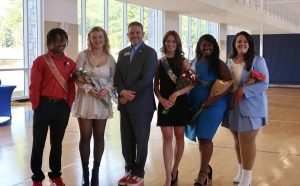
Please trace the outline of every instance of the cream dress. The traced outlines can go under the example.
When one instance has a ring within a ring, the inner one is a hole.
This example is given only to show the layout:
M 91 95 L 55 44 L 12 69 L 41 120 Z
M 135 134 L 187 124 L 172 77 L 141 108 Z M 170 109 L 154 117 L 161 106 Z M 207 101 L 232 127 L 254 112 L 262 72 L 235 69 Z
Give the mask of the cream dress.
M 87 49 L 79 54 L 76 60 L 76 67 L 79 69 L 83 69 L 91 74 L 96 81 L 100 87 L 100 89 L 105 88 L 109 93 L 104 98 L 108 104 L 106 107 L 101 101 L 101 100 L 89 94 L 89 90 L 93 88 L 91 84 L 84 84 L 80 82 L 76 81 L 76 95 L 74 103 L 72 107 L 72 114 L 74 117 L 88 119 L 107 119 L 112 118 L 113 115 L 111 98 L 113 95 L 114 86 L 113 81 L 115 71 L 116 63 L 113 57 L 109 55 L 107 62 L 105 65 L 99 67 L 95 67 L 90 60 L 90 53 Z

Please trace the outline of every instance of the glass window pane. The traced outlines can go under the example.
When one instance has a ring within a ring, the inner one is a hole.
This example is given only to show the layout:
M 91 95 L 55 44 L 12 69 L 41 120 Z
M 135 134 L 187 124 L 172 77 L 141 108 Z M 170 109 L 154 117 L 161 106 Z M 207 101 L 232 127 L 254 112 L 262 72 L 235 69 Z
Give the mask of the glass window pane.
M 145 43 L 153 48 L 155 48 L 155 15 L 155 11 L 154 9 L 146 8 L 145 6 L 144 11 L 144 30 L 145 34 L 144 39 Z
M 189 50 L 188 45 L 188 17 L 186 16 L 181 16 L 182 23 L 181 24 L 182 29 L 180 30 L 182 30 L 181 35 L 182 47 L 186 57 L 187 55 L 188 57 L 188 48 Z
M 129 4 L 127 4 L 127 25 L 132 22 L 135 21 L 141 22 L 140 21 L 140 6 Z
M 191 40 L 192 38 L 192 42 L 191 44 L 192 50 L 190 52 L 192 53 L 188 56 L 191 56 L 193 59 L 195 55 L 195 50 L 197 43 L 197 42 L 199 38 L 197 38 L 197 20 L 196 18 L 192 18 L 192 30 L 191 34 L 192 32 Z
M 123 4 L 122 2 L 114 1 L 108 1 L 108 36 L 110 40 L 111 52 L 115 59 L 117 59 L 119 51 L 122 49 L 122 45 L 123 27 Z
M 22 4 L 22 0 L 13 0 L 15 1 L 7 0 L 1 0 L 0 15 L 0 69 L 24 68 L 23 47 L 23 16 L 22 18 L 23 11 Z
M 206 22 L 208 22 L 204 20 L 200 20 L 200 35 L 202 35 L 206 34 Z
M 91 28 L 95 26 L 99 26 L 104 27 L 104 0 L 86 0 L 86 31 L 88 32 Z
M 17 70 L 15 71 L 0 71 L 0 78 L 2 82 L 2 85 L 15 85 L 17 86 L 13 93 L 12 97 L 17 97 L 24 96 L 24 71 L 22 70 Z M 19 78 L 16 78 L 17 77 Z

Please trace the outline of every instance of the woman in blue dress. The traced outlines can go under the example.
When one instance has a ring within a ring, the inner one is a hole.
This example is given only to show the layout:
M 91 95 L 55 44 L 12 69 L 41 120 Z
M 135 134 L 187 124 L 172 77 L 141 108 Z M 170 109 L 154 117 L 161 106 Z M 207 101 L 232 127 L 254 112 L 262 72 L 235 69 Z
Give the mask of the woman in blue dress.
M 199 149 L 201 156 L 201 164 L 197 179 L 195 181 L 194 185 L 206 185 L 208 176 L 211 180 L 212 171 L 209 164 L 213 151 L 213 145 L 212 140 L 227 108 L 227 100 L 224 96 L 229 90 L 216 97 L 209 97 L 212 84 L 218 79 L 225 81 L 231 81 L 230 73 L 225 63 L 219 59 L 220 50 L 216 40 L 212 35 L 207 34 L 202 36 L 201 36 L 197 44 L 195 58 L 192 62 L 192 69 L 194 69 L 197 75 L 200 80 L 199 85 L 195 86 L 193 90 L 189 94 L 189 100 L 193 114 L 197 112 L 201 106 L 205 109 L 192 124 L 187 126 L 185 131 L 187 138 L 196 141 L 197 136 L 199 143 Z

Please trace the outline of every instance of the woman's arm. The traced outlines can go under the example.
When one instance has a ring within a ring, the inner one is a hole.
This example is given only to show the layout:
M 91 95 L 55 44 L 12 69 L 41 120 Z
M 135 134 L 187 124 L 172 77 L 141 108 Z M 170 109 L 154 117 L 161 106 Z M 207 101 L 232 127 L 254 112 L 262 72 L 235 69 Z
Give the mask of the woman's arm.
M 170 108 L 173 104 L 173 103 L 166 99 L 162 97 L 162 95 L 160 93 L 160 75 L 159 71 L 160 61 L 159 59 L 158 62 L 156 73 L 154 79 L 154 92 L 158 100 L 162 105 L 165 108 Z
M 230 72 L 227 66 L 224 62 L 220 60 L 219 62 L 218 75 L 218 79 L 225 81 L 230 81 L 232 80 Z M 208 107 L 216 101 L 227 94 L 232 88 L 232 86 L 229 88 L 221 94 L 217 96 L 212 97 L 208 97 L 208 98 L 203 104 L 203 108 L 207 108 Z
M 85 54 L 86 55 L 84 51 L 83 51 L 79 53 L 75 61 L 76 63 L 76 69 L 78 70 L 84 68 L 86 58 Z M 92 85 L 85 83 L 82 82 L 76 78 L 75 81 L 76 87 L 77 85 L 78 89 L 80 89 L 84 90 L 86 93 L 90 92 L 93 87 L 92 86 Z
M 195 87 L 193 86 L 195 85 L 189 85 L 183 88 L 178 90 L 171 94 L 168 100 L 172 102 L 174 104 L 175 104 L 177 97 L 187 93 L 188 92 Z M 183 64 L 183 68 L 186 70 L 190 70 L 190 65 L 188 60 L 186 59 L 184 59 Z

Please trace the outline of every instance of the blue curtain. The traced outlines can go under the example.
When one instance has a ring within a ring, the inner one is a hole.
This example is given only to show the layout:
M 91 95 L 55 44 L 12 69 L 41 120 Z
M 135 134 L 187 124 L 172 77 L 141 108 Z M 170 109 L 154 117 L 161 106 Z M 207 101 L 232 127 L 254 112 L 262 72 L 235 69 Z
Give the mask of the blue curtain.
M 263 57 L 265 58 L 269 71 L 270 79 L 270 83 L 273 84 L 299 85 L 300 83 L 300 34 L 265 34 L 263 37 Z M 232 42 L 234 38 L 234 35 L 227 35 L 227 59 L 231 53 L 232 47 Z M 259 54 L 259 35 L 253 35 L 254 40 L 257 53 Z

